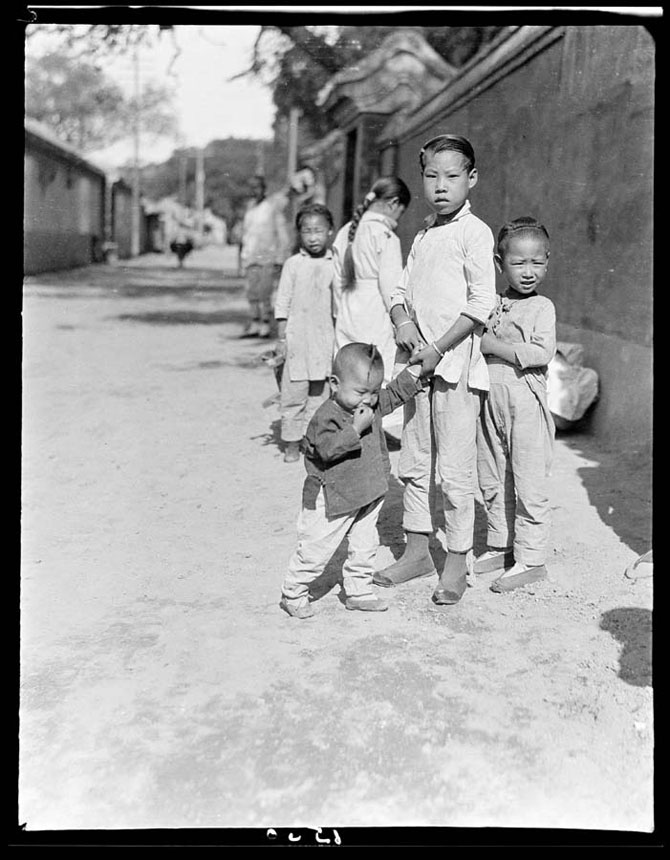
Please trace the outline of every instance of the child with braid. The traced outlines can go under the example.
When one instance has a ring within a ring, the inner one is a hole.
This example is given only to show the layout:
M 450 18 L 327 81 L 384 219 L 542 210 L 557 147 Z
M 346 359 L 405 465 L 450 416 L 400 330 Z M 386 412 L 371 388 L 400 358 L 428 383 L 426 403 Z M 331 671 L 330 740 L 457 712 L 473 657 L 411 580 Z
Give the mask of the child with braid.
M 334 308 L 336 316 L 335 335 L 335 350 L 351 342 L 371 342 L 380 350 L 384 364 L 384 380 L 387 384 L 392 378 L 396 353 L 394 332 L 389 313 L 391 296 L 401 276 L 403 267 L 400 241 L 395 232 L 399 221 L 412 199 L 409 190 L 402 180 L 394 176 L 386 176 L 378 179 L 355 210 L 351 220 L 340 229 L 333 243 L 334 278 L 333 283 Z
M 343 582 L 347 610 L 382 611 L 388 608 L 387 602 L 376 597 L 373 590 L 374 561 L 379 544 L 377 521 L 388 487 L 390 464 L 381 418 L 423 390 L 418 367 L 406 368 L 383 389 L 384 367 L 380 352 L 374 345 L 359 342 L 346 345 L 336 353 L 330 378 L 331 397 L 318 408 L 307 429 L 305 441 L 305 463 L 307 474 L 303 487 L 302 508 L 298 523 L 298 544 L 290 560 L 283 584 L 280 605 L 290 616 L 303 619 L 315 614 L 309 602 L 309 585 L 320 575 L 346 535 L 349 545 L 348 557 L 343 567 Z

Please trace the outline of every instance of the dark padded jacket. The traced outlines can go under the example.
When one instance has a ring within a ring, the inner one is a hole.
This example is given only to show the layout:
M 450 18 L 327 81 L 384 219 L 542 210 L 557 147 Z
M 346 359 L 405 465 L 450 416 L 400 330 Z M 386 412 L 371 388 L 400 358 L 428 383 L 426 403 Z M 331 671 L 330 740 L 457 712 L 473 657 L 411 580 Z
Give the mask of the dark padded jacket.
M 334 517 L 352 513 L 385 495 L 388 489 L 390 462 L 381 417 L 390 413 L 422 390 L 422 382 L 404 369 L 386 388 L 381 389 L 371 425 L 360 437 L 353 426 L 353 415 L 331 398 L 322 404 L 312 418 L 306 432 L 305 443 L 305 465 L 307 473 L 303 488 L 303 506 L 313 510 L 320 487 L 324 488 L 327 517 Z

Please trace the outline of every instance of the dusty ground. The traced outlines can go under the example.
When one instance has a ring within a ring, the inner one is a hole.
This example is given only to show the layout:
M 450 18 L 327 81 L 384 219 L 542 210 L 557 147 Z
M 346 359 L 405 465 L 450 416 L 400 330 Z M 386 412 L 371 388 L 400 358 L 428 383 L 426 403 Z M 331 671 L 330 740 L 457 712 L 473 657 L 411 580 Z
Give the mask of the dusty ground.
M 624 568 L 651 545 L 650 459 L 647 451 L 604 451 L 587 433 L 559 437 L 552 483 L 554 514 L 550 581 L 505 596 L 488 591 L 493 575 L 481 577 L 458 606 L 437 608 L 429 601 L 435 582 L 424 580 L 394 589 L 387 614 L 345 612 L 337 585 L 342 548 L 318 587 L 317 618 L 292 620 L 276 606 L 285 563 L 293 547 L 304 466 L 282 461 L 277 408 L 260 405 L 276 388 L 271 371 L 258 360 L 263 344 L 238 339 L 245 308 L 231 253 L 210 249 L 194 253 L 180 272 L 173 258 L 154 254 L 129 265 L 98 267 L 26 278 L 24 305 L 23 483 L 19 820 L 30 831 L 69 829 L 351 827 L 567 828 L 651 833 L 653 829 L 653 714 L 651 676 L 652 579 L 625 579 Z M 400 489 L 395 478 L 380 520 L 380 568 L 401 552 Z M 444 554 L 438 539 L 434 548 L 438 566 Z

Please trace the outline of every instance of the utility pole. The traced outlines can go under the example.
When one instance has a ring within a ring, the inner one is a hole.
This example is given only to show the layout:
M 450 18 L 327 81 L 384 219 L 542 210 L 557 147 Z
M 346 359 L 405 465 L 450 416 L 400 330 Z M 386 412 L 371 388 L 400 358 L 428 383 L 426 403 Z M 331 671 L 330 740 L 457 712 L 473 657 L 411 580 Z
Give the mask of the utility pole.
M 205 167 L 204 169 L 204 149 L 198 148 L 196 152 L 195 189 L 196 227 L 200 242 L 203 238 L 204 216 Z
M 132 177 L 131 215 L 131 257 L 137 257 L 140 252 L 140 170 L 139 166 L 140 146 L 140 84 L 139 61 L 139 50 L 136 42 L 133 52 L 134 90 L 135 106 L 133 124 L 133 137 L 134 151 Z
M 264 144 L 262 140 L 257 141 L 256 164 L 256 175 L 261 176 L 265 176 L 265 167 Z
M 301 110 L 296 107 L 291 107 L 289 115 L 288 142 L 288 160 L 287 167 L 288 179 L 287 184 L 290 183 L 291 179 L 297 168 L 298 133 L 299 119 L 301 115 Z
M 187 179 L 188 157 L 186 151 L 182 148 L 179 155 L 179 203 L 185 208 L 187 204 Z

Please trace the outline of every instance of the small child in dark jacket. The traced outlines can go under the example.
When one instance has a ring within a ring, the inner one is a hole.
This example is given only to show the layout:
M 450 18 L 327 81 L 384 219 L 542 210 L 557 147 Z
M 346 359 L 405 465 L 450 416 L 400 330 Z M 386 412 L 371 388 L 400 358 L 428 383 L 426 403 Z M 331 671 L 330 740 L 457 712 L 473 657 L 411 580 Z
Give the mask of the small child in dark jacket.
M 345 536 L 349 544 L 348 558 L 343 566 L 343 581 L 347 610 L 384 611 L 389 604 L 374 595 L 372 579 L 379 540 L 377 521 L 388 487 L 390 463 L 381 419 L 424 388 L 416 367 L 407 368 L 383 389 L 384 368 L 382 356 L 373 344 L 351 343 L 341 348 L 335 357 L 330 379 L 331 397 L 320 406 L 311 420 L 305 435 L 305 463 L 307 474 L 303 488 L 302 508 L 298 522 L 298 544 L 290 560 L 282 588 L 281 607 L 292 617 L 306 618 L 315 614 L 309 602 L 309 586 L 321 573 Z

